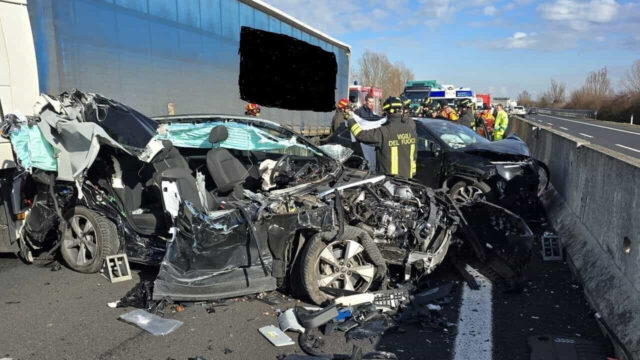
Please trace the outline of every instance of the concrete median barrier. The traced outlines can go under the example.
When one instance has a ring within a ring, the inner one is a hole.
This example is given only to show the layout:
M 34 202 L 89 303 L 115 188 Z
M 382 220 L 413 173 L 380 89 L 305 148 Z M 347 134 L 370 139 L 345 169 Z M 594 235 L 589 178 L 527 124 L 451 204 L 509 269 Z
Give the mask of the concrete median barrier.
M 553 188 L 542 198 L 549 216 L 560 236 L 567 251 L 568 259 L 578 278 L 582 281 L 586 295 L 592 306 L 602 317 L 611 334 L 620 359 L 624 355 L 621 349 L 625 348 L 634 360 L 640 358 L 640 161 L 630 157 L 518 117 L 512 117 L 511 131 L 527 143 L 533 156 L 549 165 Z

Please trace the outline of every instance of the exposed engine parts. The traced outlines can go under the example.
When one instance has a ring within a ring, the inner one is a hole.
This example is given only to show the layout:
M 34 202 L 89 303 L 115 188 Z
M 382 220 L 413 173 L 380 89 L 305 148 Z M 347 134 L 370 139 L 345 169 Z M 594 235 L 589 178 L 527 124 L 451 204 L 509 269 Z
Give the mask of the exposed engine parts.
M 422 266 L 428 274 L 441 262 L 447 251 L 458 223 L 458 219 L 448 212 L 448 208 L 438 201 L 433 191 L 417 184 L 406 183 L 395 180 L 388 180 L 383 183 L 373 184 L 367 184 L 363 187 L 345 190 L 344 199 L 345 212 L 351 223 L 356 225 L 360 224 L 369 231 L 375 242 L 383 246 L 393 246 L 405 251 L 405 265 L 422 260 Z

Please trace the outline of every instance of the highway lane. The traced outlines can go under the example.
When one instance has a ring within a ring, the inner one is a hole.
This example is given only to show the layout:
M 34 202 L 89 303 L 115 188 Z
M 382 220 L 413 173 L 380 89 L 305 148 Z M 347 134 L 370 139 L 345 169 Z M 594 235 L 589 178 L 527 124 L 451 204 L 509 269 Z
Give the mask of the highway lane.
M 596 144 L 632 157 L 640 159 L 640 127 L 636 127 L 624 124 L 620 124 L 587 119 L 570 119 L 549 115 L 537 114 L 535 115 L 527 115 L 525 119 L 537 122 L 541 125 L 550 126 L 557 130 L 585 140 L 591 143 Z

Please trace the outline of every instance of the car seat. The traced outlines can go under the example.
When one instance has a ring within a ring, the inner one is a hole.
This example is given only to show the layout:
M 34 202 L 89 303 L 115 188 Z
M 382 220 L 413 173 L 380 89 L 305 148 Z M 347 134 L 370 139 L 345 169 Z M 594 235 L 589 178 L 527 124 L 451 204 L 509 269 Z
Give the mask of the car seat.
M 242 186 L 249 173 L 242 163 L 226 149 L 222 147 L 213 148 L 207 153 L 206 162 L 208 170 L 216 185 L 218 194 L 223 196 L 231 194 L 237 196 L 241 194 Z M 209 141 L 213 144 L 219 144 L 228 138 L 228 131 L 226 127 L 222 125 L 218 125 L 211 130 L 209 137 Z

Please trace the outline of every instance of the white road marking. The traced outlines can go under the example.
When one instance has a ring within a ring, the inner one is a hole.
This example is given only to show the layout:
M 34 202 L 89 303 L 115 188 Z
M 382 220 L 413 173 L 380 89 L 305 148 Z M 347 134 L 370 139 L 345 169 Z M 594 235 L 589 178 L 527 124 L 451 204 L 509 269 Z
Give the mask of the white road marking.
M 465 360 L 469 359 L 482 360 L 492 360 L 492 342 L 493 338 L 492 333 L 493 322 L 492 317 L 492 282 L 474 269 L 467 265 L 466 269 L 475 279 L 480 286 L 480 290 L 473 290 L 465 283 L 462 294 L 462 301 L 457 328 L 457 333 L 454 350 L 455 354 L 454 360 Z
M 581 135 L 588 138 L 593 138 L 593 136 L 586 134 L 582 133 L 578 133 Z
M 628 150 L 634 151 L 640 153 L 640 150 L 639 150 L 629 147 L 619 144 L 614 144 L 617 146 L 624 148 Z
M 567 131 L 569 130 L 565 127 L 560 127 L 560 129 L 567 130 Z
M 548 115 L 541 115 L 543 116 L 560 120 L 572 122 L 589 126 L 592 126 L 611 130 L 616 131 L 627 133 L 640 136 L 640 132 L 635 132 L 619 129 L 606 126 L 599 125 L 582 122 L 579 121 L 566 119 Z

